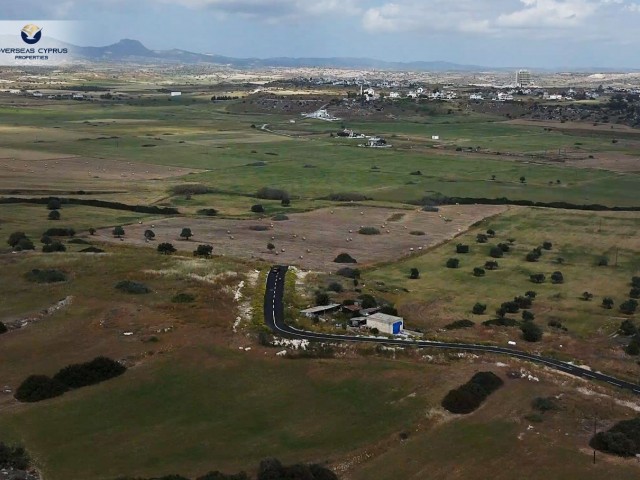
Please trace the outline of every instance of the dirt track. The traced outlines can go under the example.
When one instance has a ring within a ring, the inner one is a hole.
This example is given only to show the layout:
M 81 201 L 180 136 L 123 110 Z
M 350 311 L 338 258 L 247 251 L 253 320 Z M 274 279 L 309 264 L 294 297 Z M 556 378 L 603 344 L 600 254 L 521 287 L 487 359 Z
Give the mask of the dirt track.
M 273 221 L 268 218 L 260 220 L 239 220 L 192 218 L 169 218 L 149 223 L 138 224 L 125 227 L 126 235 L 123 242 L 156 248 L 159 243 L 170 242 L 180 251 L 193 251 L 199 243 L 213 245 L 215 255 L 224 255 L 242 258 L 261 258 L 268 262 L 279 262 L 314 270 L 335 271 L 341 266 L 332 262 L 339 253 L 347 252 L 356 259 L 359 267 L 395 260 L 413 254 L 452 238 L 483 218 L 504 212 L 507 207 L 498 206 L 466 205 L 442 207 L 439 213 L 378 208 L 343 207 L 332 210 L 324 209 L 302 214 L 291 214 L 287 221 Z M 382 232 L 378 235 L 364 235 L 357 233 L 361 226 L 373 226 Z M 194 237 L 188 241 L 178 239 L 183 226 L 193 229 Z M 97 232 L 101 240 L 116 242 L 108 229 Z M 152 229 L 156 235 L 154 242 L 146 242 L 143 235 L 145 229 Z M 267 243 L 272 243 L 277 247 L 273 254 L 267 250 Z M 257 231 L 250 229 L 257 226 L 267 227 L 268 231 Z M 420 236 L 412 235 L 411 231 L 424 231 L 425 235 Z M 391 222 L 393 215 L 403 213 L 403 217 Z

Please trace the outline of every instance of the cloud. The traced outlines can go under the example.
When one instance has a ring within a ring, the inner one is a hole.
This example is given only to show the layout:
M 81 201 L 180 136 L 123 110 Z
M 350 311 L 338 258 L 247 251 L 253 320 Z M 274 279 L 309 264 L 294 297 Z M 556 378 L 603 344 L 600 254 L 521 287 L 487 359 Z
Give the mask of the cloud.
M 494 24 L 499 27 L 532 29 L 539 28 L 561 28 L 574 27 L 583 24 L 584 20 L 592 16 L 598 10 L 598 4 L 588 0 L 520 0 L 525 8 L 509 13 L 499 15 Z

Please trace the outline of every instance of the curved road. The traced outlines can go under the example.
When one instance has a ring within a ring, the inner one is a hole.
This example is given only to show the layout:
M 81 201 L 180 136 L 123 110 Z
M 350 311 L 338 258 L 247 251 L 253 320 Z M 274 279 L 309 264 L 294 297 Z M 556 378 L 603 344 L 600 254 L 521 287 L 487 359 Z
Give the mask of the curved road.
M 300 330 L 287 325 L 284 320 L 284 307 L 283 302 L 285 279 L 288 266 L 273 266 L 268 274 L 264 302 L 264 315 L 267 326 L 275 333 L 284 337 L 317 341 L 352 342 L 405 346 L 412 346 L 422 348 L 450 349 L 471 352 L 481 352 L 505 355 L 541 364 L 553 369 L 593 381 L 598 380 L 620 388 L 629 390 L 636 394 L 640 394 L 640 385 L 625 381 L 596 371 L 592 371 L 551 358 L 539 356 L 517 350 L 495 346 L 459 343 L 455 343 L 420 340 L 386 339 L 348 335 L 326 334 Z

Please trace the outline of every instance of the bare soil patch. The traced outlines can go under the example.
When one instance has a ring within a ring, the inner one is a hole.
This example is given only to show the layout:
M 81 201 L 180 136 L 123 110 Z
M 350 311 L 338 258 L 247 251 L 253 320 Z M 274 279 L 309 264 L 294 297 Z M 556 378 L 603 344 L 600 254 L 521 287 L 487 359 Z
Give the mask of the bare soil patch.
M 394 222 L 387 221 L 397 210 L 381 208 L 344 207 L 290 215 L 290 220 L 282 222 L 273 222 L 268 218 L 254 220 L 171 218 L 125 227 L 126 235 L 123 242 L 156 248 L 159 243 L 170 242 L 180 251 L 194 251 L 198 244 L 208 244 L 214 247 L 214 255 L 224 255 L 242 258 L 261 259 L 268 262 L 295 265 L 308 269 L 327 271 L 334 271 L 342 266 L 332 262 L 339 253 L 347 253 L 356 259 L 360 268 L 386 262 L 421 253 L 428 248 L 446 241 L 467 230 L 473 224 L 487 217 L 504 212 L 508 207 L 500 206 L 463 205 L 442 207 L 439 213 L 408 211 L 401 220 Z M 357 234 L 361 226 L 373 226 L 380 229 L 381 235 L 366 236 Z M 179 235 L 183 227 L 191 228 L 195 236 L 188 241 L 180 240 Z M 99 239 L 111 242 L 121 242 L 113 237 L 110 230 L 98 231 Z M 152 229 L 156 235 L 154 242 L 146 242 L 143 234 L 146 229 Z M 257 225 L 270 227 L 265 231 L 256 231 L 250 228 Z M 416 230 L 426 231 L 426 235 L 418 237 L 409 233 Z M 276 248 L 272 254 L 267 248 L 268 243 L 273 243 Z

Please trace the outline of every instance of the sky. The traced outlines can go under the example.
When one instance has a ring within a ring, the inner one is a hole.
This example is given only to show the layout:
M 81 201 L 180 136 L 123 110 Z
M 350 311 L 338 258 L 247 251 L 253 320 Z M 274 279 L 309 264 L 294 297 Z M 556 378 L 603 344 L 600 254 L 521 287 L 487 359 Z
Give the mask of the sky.
M 213 53 L 237 57 L 366 57 L 392 61 L 443 61 L 493 67 L 519 67 L 542 68 L 575 67 L 640 68 L 640 0 L 260 0 L 15 0 L 2 5 L 0 20 L 74 20 L 83 22 L 81 45 L 104 46 L 125 38 L 139 40 L 152 50 L 177 48 L 202 53 Z

